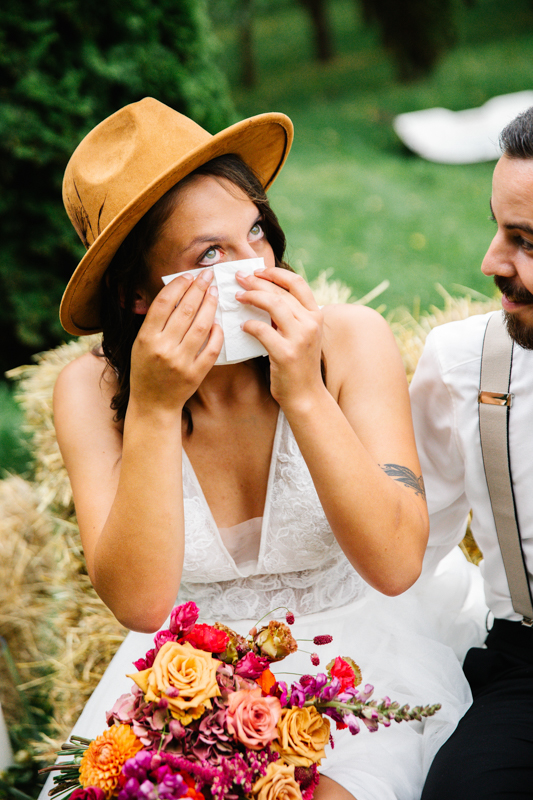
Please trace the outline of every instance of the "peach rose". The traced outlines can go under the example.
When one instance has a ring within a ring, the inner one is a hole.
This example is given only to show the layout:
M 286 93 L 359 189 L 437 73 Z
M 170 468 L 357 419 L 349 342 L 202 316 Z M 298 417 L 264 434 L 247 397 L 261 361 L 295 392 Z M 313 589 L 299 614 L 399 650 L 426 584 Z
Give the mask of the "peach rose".
M 273 742 L 273 748 L 277 750 L 285 763 L 297 766 L 308 767 L 315 763 L 319 763 L 325 756 L 324 748 L 329 739 L 330 731 L 330 724 L 329 719 L 323 717 L 314 706 L 301 708 L 295 707 L 283 710 L 278 726 L 278 742 Z
M 162 698 L 168 700 L 168 706 L 173 717 L 180 720 L 183 725 L 188 725 L 192 720 L 200 717 L 206 709 L 212 708 L 210 698 L 220 695 L 216 677 L 217 668 L 221 662 L 213 658 L 210 653 L 196 649 L 188 643 L 165 642 L 157 654 L 152 667 L 132 675 L 128 675 L 141 689 L 147 702 L 158 701 Z
M 277 724 L 281 714 L 281 706 L 277 697 L 264 697 L 261 688 L 237 691 L 229 694 L 226 722 L 228 731 L 239 741 L 251 749 L 260 749 L 277 737 Z
M 269 764 L 265 775 L 256 782 L 252 788 L 251 797 L 255 800 L 301 800 L 302 796 L 300 788 L 294 777 L 294 765 L 290 766 L 277 762 Z

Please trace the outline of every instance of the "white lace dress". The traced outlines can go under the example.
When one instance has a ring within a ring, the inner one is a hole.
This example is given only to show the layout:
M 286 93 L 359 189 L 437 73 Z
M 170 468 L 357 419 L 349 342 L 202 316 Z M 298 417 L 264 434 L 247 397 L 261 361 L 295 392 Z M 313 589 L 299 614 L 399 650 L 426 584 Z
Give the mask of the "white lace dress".
M 309 651 L 318 651 L 323 667 L 336 655 L 351 656 L 362 669 L 364 682 L 374 684 L 377 698 L 385 695 L 411 705 L 441 702 L 442 711 L 423 722 L 402 723 L 370 734 L 365 728 L 355 737 L 346 730 L 337 733 L 320 770 L 342 784 L 359 800 L 418 800 L 431 760 L 472 700 L 459 661 L 469 645 L 481 643 L 484 606 L 474 566 L 468 564 L 459 551 L 442 564 L 438 573 L 421 579 L 410 591 L 397 598 L 385 598 L 366 584 L 345 558 L 327 522 L 309 472 L 284 415 L 280 411 L 274 441 L 264 516 L 223 531 L 218 529 L 190 463 L 184 453 L 183 479 L 186 528 L 185 562 L 178 603 L 194 599 L 201 611 L 201 621 L 221 620 L 244 634 L 265 614 L 278 606 L 287 606 L 297 617 L 292 632 L 298 640 L 309 640 L 318 634 L 332 634 L 333 643 L 318 648 L 309 641 L 301 641 L 300 650 L 274 669 L 278 676 L 290 682 L 293 677 L 282 672 L 313 673 Z M 132 683 L 124 675 L 152 644 L 152 635 L 130 633 L 120 648 L 72 731 L 87 737 L 99 735 L 105 727 L 105 712 Z M 44 799 L 49 783 L 39 797 Z

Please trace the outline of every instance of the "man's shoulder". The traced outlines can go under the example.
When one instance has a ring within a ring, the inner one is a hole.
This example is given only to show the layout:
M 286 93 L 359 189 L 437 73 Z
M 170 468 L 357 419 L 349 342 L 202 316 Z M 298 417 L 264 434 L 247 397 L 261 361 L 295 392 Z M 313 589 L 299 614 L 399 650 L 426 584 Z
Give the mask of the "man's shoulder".
M 473 315 L 465 319 L 442 324 L 434 328 L 428 336 L 426 348 L 433 350 L 440 363 L 441 370 L 445 373 L 470 364 L 479 362 L 481 358 L 484 335 L 488 321 L 493 313 L 503 313 L 498 310 L 481 315 Z

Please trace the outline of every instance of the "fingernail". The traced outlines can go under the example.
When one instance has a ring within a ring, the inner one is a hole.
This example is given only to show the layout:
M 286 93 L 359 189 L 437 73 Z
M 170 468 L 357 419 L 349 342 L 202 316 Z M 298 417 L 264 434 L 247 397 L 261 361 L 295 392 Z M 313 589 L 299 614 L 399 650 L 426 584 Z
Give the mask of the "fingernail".
M 195 277 L 191 274 L 187 272 L 186 273 L 182 273 L 181 277 L 185 278 L 188 281 L 192 281 L 194 278 Z
M 201 273 L 201 277 L 208 283 L 212 280 L 214 274 L 212 269 L 208 268 Z
M 211 286 L 208 291 L 212 296 L 217 297 L 218 295 L 218 288 L 215 286 Z
M 245 272 L 239 270 L 239 271 L 236 272 L 236 277 L 242 279 L 247 277 L 246 273 L 243 273 Z
M 238 299 L 244 295 L 246 293 L 243 291 L 237 291 L 235 294 L 235 298 Z
M 266 271 L 266 267 L 262 267 L 255 270 L 254 269 L 254 274 L 262 273 L 262 272 Z

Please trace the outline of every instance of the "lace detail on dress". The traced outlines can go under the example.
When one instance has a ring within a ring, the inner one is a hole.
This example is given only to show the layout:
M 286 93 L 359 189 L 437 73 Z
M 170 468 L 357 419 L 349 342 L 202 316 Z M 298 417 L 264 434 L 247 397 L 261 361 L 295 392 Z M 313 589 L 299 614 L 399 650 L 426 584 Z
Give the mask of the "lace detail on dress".
M 243 575 L 224 545 L 188 458 L 184 453 L 183 475 L 186 539 L 183 576 L 177 601 L 194 600 L 202 608 L 203 616 L 230 619 L 257 619 L 277 605 L 286 605 L 298 614 L 307 614 L 347 604 L 364 593 L 366 585 L 344 556 L 328 524 L 309 472 L 286 419 L 280 410 L 274 443 L 262 528 L 259 556 L 253 574 Z

